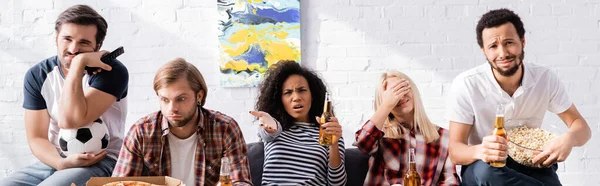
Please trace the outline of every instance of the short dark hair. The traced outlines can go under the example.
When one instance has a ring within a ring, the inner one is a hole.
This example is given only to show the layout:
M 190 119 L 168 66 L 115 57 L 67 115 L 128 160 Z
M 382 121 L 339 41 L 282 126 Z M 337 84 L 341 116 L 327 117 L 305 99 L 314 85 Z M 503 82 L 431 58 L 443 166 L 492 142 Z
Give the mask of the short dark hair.
M 64 23 L 71 23 L 79 25 L 95 25 L 97 29 L 96 38 L 96 45 L 97 45 L 96 49 L 99 49 L 103 42 L 105 38 L 108 26 L 106 20 L 93 9 L 87 5 L 75 5 L 70 7 L 60 14 L 57 19 L 55 23 L 55 31 L 59 34 L 61 27 Z
M 159 68 L 154 78 L 153 86 L 156 93 L 159 90 L 172 84 L 180 78 L 186 78 L 187 82 L 196 95 L 201 91 L 202 91 L 204 95 L 198 104 L 201 106 L 204 106 L 206 99 L 208 90 L 207 85 L 202 75 L 198 69 L 192 64 L 188 62 L 182 58 L 175 58 Z
M 272 65 L 266 73 L 264 81 L 259 86 L 259 93 L 255 108 L 257 110 L 267 112 L 282 125 L 283 130 L 287 130 L 294 124 L 295 120 L 292 116 L 285 111 L 282 100 L 283 83 L 292 75 L 299 75 L 303 77 L 307 80 L 311 94 L 312 100 L 311 107 L 309 111 L 309 119 L 313 124 L 318 125 L 315 116 L 320 116 L 323 111 L 325 96 L 327 90 L 324 83 L 315 72 L 299 65 L 296 61 L 284 60 Z
M 478 45 L 479 43 L 480 48 L 484 48 L 483 47 L 482 33 L 485 28 L 492 28 L 497 27 L 504 24 L 508 22 L 512 23 L 516 30 L 520 39 L 524 39 L 525 30 L 522 22 L 519 16 L 512 11 L 504 8 L 500 9 L 492 10 L 484 14 L 479 21 L 476 27 L 477 39 Z

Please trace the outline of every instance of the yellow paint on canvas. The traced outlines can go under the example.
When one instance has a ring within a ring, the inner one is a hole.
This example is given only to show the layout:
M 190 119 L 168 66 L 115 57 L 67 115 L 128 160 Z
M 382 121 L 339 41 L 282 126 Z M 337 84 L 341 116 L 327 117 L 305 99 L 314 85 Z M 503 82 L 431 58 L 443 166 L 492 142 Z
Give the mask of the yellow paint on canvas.
M 251 29 L 247 29 L 239 30 L 231 35 L 231 36 L 228 40 L 228 42 L 233 43 L 240 43 L 243 45 L 238 45 L 237 48 L 230 48 L 224 51 L 227 53 L 231 56 L 236 56 L 240 55 L 246 51 L 249 48 L 250 44 L 258 42 L 257 33 L 254 32 L 251 26 Z
M 291 60 L 300 61 L 300 51 L 296 49 L 296 46 L 293 46 L 293 43 L 288 43 L 284 41 L 273 41 L 274 37 L 283 40 L 289 35 L 286 31 L 281 29 L 282 25 L 275 25 L 259 30 L 254 26 L 250 26 L 246 29 L 241 29 L 234 33 L 229 37 L 228 42 L 239 45 L 229 46 L 221 45 L 222 49 L 230 56 L 237 56 L 241 55 L 248 50 L 252 44 L 258 44 L 265 55 L 265 59 L 267 62 L 267 66 L 274 64 L 280 60 Z M 235 70 L 240 68 L 244 70 L 248 67 L 244 66 L 243 67 L 237 62 L 233 62 L 229 61 L 230 65 L 225 67 L 230 67 Z M 259 71 L 266 71 L 267 68 L 258 68 Z M 291 29 L 298 28 L 300 26 L 296 26 Z
M 242 71 L 248 69 L 248 62 L 242 59 L 243 60 L 233 61 L 235 60 L 230 61 L 225 64 L 224 69 L 231 69 L 237 71 Z
M 252 64 L 248 65 L 248 70 L 253 71 L 265 72 L 266 70 L 266 68 L 260 68 L 262 67 L 258 64 Z
M 278 38 L 281 39 L 285 39 L 289 34 L 287 32 L 283 31 L 272 31 L 268 33 L 272 35 L 273 35 Z
M 242 59 L 243 60 L 236 60 L 238 61 L 232 60 L 233 61 L 228 61 L 222 69 L 221 67 L 221 70 L 230 69 L 236 71 L 243 71 L 247 70 L 254 71 L 264 72 L 266 69 L 261 68 L 259 64 L 248 64 L 248 62 Z
M 268 43 L 262 43 L 261 48 L 265 51 L 265 58 L 269 66 L 273 64 L 274 64 L 280 60 L 293 60 L 297 61 L 300 60 L 300 51 L 299 51 L 291 47 L 290 44 L 282 42 L 270 42 Z
M 231 56 L 238 56 L 242 54 L 249 49 L 250 45 L 254 43 L 257 43 L 258 41 L 257 33 L 255 32 L 251 29 L 243 29 L 245 30 L 240 30 L 232 34 L 228 41 L 231 43 L 242 43 L 242 45 L 238 45 L 237 48 L 233 48 L 221 45 L 223 46 L 224 52 L 225 52 Z

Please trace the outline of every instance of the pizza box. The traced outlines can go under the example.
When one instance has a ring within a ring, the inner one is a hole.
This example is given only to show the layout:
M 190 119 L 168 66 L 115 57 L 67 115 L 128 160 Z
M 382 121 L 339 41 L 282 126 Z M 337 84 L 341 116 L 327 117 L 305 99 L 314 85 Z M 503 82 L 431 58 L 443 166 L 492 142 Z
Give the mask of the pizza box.
M 93 177 L 85 184 L 88 186 L 102 186 L 105 184 L 118 181 L 139 181 L 146 182 L 152 184 L 170 186 L 185 186 L 185 184 L 183 184 L 181 180 L 167 176 L 146 176 L 142 177 Z

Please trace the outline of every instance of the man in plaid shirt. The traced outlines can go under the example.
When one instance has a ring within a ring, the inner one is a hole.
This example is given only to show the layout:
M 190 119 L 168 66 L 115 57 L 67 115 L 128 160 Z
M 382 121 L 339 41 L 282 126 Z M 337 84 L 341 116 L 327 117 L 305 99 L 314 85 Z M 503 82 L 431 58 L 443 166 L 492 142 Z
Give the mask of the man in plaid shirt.
M 230 177 L 235 185 L 252 185 L 248 161 L 246 155 L 247 147 L 239 127 L 234 119 L 219 112 L 203 108 L 207 93 L 207 86 L 200 72 L 194 66 L 183 59 L 178 58 L 169 62 L 159 69 L 154 79 L 154 89 L 159 97 L 161 110 L 140 119 L 133 125 L 125 138 L 116 166 L 113 172 L 113 177 L 136 176 L 170 176 L 180 179 L 187 185 L 216 185 L 219 179 L 221 162 L 221 157 L 228 157 L 231 163 L 230 171 Z

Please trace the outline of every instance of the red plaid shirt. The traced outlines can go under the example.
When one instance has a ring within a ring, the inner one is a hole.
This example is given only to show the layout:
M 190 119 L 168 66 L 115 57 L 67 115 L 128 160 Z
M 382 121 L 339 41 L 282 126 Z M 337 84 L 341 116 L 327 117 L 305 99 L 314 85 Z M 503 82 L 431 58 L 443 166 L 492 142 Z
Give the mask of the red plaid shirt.
M 246 156 L 247 148 L 245 141 L 237 123 L 234 119 L 219 112 L 201 108 L 202 112 L 198 125 L 198 144 L 196 149 L 195 164 L 196 185 L 216 185 L 220 175 L 221 158 L 224 156 L 229 157 L 231 164 L 231 169 L 230 177 L 235 185 L 252 185 L 248 160 Z M 124 143 L 121 149 L 118 160 L 112 175 L 114 177 L 137 176 L 167 176 L 171 175 L 171 171 L 170 152 L 168 143 L 169 125 L 167 120 L 160 111 L 142 118 L 133 125 L 124 139 Z
M 384 133 L 378 129 L 371 121 L 367 121 L 360 130 L 356 131 L 356 140 L 355 145 L 362 151 L 370 155 L 369 164 L 369 170 L 364 185 L 374 186 L 383 185 L 402 184 L 404 175 L 408 169 L 408 149 L 415 146 L 417 169 L 421 177 L 421 183 L 424 185 L 459 185 L 459 179 L 454 165 L 448 156 L 449 131 L 442 128 L 439 129 L 440 138 L 432 143 L 427 144 L 421 134 L 415 134 L 402 126 L 401 128 L 403 137 L 399 139 L 384 138 Z M 408 140 L 410 138 L 410 145 Z

